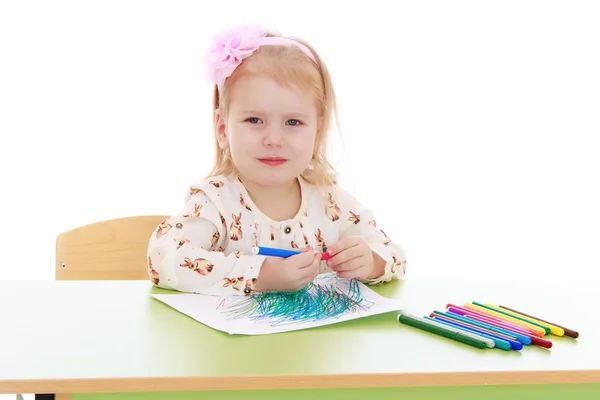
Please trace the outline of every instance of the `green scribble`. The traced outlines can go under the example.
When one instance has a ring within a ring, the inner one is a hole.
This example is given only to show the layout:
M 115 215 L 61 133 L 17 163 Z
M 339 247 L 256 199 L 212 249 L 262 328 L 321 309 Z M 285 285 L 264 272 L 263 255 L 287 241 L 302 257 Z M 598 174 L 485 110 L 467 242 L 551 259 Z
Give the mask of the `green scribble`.
M 324 285 L 312 282 L 298 292 L 279 292 L 255 294 L 229 304 L 221 310 L 232 319 L 244 318 L 257 321 L 262 320 L 268 320 L 272 326 L 279 326 L 291 323 L 302 322 L 312 322 L 339 317 L 346 313 L 351 313 L 368 310 L 374 303 L 367 300 L 361 295 L 359 283 L 351 279 L 344 289 L 340 288 L 333 284 Z

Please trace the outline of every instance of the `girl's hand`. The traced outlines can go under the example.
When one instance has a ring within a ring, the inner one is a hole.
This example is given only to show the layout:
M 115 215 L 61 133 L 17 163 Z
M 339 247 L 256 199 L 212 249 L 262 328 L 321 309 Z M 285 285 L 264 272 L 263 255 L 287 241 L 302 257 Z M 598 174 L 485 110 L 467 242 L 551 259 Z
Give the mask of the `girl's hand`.
M 349 236 L 341 239 L 333 245 L 327 247 L 327 253 L 332 256 L 326 263 L 332 270 L 336 272 L 338 277 L 343 278 L 352 278 L 361 280 L 374 279 L 384 274 L 385 261 L 372 251 L 366 240 L 361 236 Z
M 262 266 L 256 282 L 255 289 L 257 292 L 270 291 L 293 292 L 297 291 L 303 288 L 315 279 L 319 273 L 321 257 L 320 253 L 315 252 L 310 248 L 300 250 L 303 252 L 286 258 L 274 257 L 267 257 Z

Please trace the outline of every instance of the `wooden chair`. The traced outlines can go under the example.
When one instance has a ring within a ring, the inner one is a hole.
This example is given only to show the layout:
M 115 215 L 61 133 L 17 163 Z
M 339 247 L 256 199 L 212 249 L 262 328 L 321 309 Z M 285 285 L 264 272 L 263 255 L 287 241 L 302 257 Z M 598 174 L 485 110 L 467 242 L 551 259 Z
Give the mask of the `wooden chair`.
M 147 248 L 150 237 L 155 228 L 168 216 L 135 216 L 102 221 L 82 226 L 59 234 L 56 240 L 56 253 L 55 280 L 149 280 L 147 261 Z M 35 394 L 35 400 L 68 400 L 70 395 L 51 394 Z M 17 400 L 23 400 L 22 396 L 17 393 Z
M 138 280 L 149 279 L 147 265 L 147 249 L 150 236 L 154 230 L 167 216 L 159 215 L 155 216 L 134 216 L 103 221 L 82 226 L 59 234 L 56 241 L 56 257 L 55 276 L 57 280 Z

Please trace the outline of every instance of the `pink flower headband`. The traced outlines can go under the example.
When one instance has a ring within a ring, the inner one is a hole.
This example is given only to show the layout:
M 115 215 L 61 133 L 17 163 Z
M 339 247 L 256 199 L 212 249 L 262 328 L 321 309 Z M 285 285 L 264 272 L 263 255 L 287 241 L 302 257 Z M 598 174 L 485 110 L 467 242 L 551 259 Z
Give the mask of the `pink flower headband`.
M 221 33 L 214 37 L 205 60 L 208 66 L 208 71 L 209 79 L 217 85 L 220 92 L 225 81 L 241 63 L 243 59 L 248 57 L 261 46 L 266 45 L 293 45 L 299 48 L 316 63 L 315 57 L 307 47 L 296 41 L 290 39 L 279 37 L 266 37 L 267 31 L 259 25 L 254 26 L 244 26 L 231 29 Z

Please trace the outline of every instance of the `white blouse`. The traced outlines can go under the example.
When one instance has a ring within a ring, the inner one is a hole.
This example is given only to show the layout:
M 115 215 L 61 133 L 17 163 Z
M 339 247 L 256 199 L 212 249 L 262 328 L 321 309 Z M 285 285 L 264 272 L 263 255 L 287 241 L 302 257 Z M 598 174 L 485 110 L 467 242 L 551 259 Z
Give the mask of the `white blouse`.
M 186 292 L 222 295 L 248 295 L 252 293 L 262 264 L 266 256 L 253 254 L 252 247 L 259 246 L 293 249 L 311 246 L 315 249 L 321 249 L 347 235 L 359 235 L 365 238 L 374 252 L 386 261 L 385 272 L 380 278 L 362 282 L 374 284 L 402 278 L 406 271 L 406 258 L 404 249 L 393 242 L 377 226 L 372 212 L 363 206 L 338 184 L 321 189 L 299 178 L 302 196 L 300 209 L 294 218 L 283 221 L 276 221 L 263 214 L 253 202 L 241 181 L 234 177 L 218 176 L 195 183 L 191 186 L 181 213 L 167 218 L 154 231 L 149 241 L 148 252 L 148 269 L 150 278 L 158 287 Z M 323 260 L 320 273 L 332 271 Z

